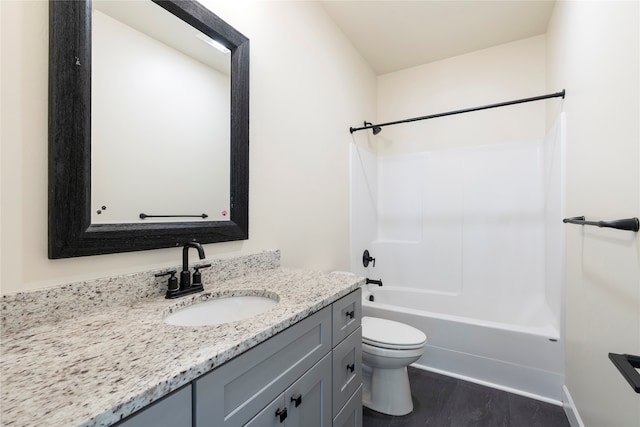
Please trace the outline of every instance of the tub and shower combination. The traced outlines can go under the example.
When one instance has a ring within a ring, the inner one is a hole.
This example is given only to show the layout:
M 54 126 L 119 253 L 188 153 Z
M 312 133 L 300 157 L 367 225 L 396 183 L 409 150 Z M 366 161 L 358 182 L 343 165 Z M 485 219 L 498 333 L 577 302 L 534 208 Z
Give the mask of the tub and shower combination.
M 492 303 L 483 308 L 478 303 L 459 304 L 455 296 L 440 295 L 409 288 L 389 286 L 381 287 L 369 285 L 363 289 L 363 315 L 384 318 L 401 322 L 417 328 L 427 334 L 427 344 L 424 355 L 414 364 L 418 367 L 484 384 L 554 403 L 560 401 L 563 381 L 562 372 L 562 347 L 558 331 L 552 324 L 553 320 L 542 303 L 532 301 L 527 313 L 514 312 L 510 307 L 499 307 Z
M 381 279 L 384 286 L 363 285 L 363 314 L 402 322 L 422 330 L 427 336 L 427 348 L 415 366 L 528 396 L 552 403 L 561 404 L 564 379 L 562 317 L 563 290 L 562 173 L 564 137 L 561 120 L 545 139 L 490 146 L 378 157 L 354 146 L 352 152 L 352 272 L 374 279 Z M 363 266 L 361 261 L 364 248 L 376 259 L 376 265 Z

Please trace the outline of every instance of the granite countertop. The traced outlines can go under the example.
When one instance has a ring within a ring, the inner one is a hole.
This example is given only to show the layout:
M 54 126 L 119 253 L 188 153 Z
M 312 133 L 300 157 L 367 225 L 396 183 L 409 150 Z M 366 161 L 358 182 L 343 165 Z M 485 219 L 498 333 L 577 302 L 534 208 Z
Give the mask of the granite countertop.
M 213 284 L 204 284 L 205 292 L 169 301 L 160 295 L 87 314 L 55 323 L 38 325 L 22 331 L 2 334 L 0 369 L 2 376 L 0 419 L 2 426 L 106 426 L 114 423 L 258 344 L 354 290 L 362 283 L 363 279 L 352 275 L 319 273 L 305 270 L 285 270 L 277 268 L 254 273 Z M 197 300 L 236 295 L 254 295 L 271 296 L 276 294 L 280 303 L 267 311 L 248 319 L 215 326 L 181 327 L 164 324 L 163 318 L 173 310 Z

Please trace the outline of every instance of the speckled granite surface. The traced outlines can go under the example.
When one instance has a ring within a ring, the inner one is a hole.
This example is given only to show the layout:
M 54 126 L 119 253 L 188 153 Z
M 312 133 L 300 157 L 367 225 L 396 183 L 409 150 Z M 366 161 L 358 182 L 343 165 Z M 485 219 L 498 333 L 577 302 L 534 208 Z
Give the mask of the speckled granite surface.
M 25 330 L 3 335 L 0 343 L 1 403 L 1 425 L 7 426 L 104 426 L 112 424 L 256 345 L 352 291 L 362 284 L 363 279 L 355 276 L 273 268 L 214 283 L 205 281 L 205 292 L 169 301 L 158 295 L 136 299 L 133 303 L 114 305 L 55 323 L 44 323 Z M 247 294 L 272 296 L 276 294 L 280 302 L 273 308 L 249 319 L 216 326 L 192 327 L 178 327 L 165 324 L 163 318 L 178 307 L 194 301 L 215 297 Z
M 102 310 L 106 307 L 110 307 L 130 304 L 153 296 L 164 295 L 167 287 L 167 277 L 156 278 L 154 274 L 172 269 L 178 271 L 177 278 L 183 266 L 175 266 L 167 269 L 141 272 L 67 284 L 32 292 L 22 292 L 1 296 L 0 301 L 0 330 L 3 334 L 16 332 L 45 323 L 57 322 L 86 315 L 96 310 Z M 246 255 L 205 260 L 194 260 L 192 255 L 191 266 L 211 263 L 213 267 L 201 270 L 203 283 L 210 284 L 251 273 L 280 267 L 280 252 L 276 250 Z

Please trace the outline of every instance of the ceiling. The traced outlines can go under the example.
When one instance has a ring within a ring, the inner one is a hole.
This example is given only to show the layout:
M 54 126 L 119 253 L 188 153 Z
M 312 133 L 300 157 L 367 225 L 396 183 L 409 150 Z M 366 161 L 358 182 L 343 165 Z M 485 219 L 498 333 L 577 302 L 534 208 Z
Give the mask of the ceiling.
M 411 1 L 393 0 L 321 0 L 323 7 L 378 75 L 387 73 L 546 33 L 546 29 L 554 6 L 554 0 L 501 0 L 497 1 L 475 0 L 415 0 Z

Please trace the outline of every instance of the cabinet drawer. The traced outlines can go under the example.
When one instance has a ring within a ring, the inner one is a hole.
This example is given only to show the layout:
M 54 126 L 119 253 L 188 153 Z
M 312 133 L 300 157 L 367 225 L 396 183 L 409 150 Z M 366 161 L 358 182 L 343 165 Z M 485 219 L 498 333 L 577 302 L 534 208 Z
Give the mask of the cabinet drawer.
M 237 425 L 245 424 L 331 350 L 331 307 L 327 307 L 303 320 L 193 382 L 195 403 L 194 412 L 197 427 Z
M 150 426 L 159 427 L 192 427 L 192 392 L 191 385 L 187 385 L 142 410 L 118 424 L 119 427 L 146 427 Z
M 351 397 L 347 403 L 333 420 L 333 427 L 362 427 L 362 419 L 363 415 L 362 408 L 362 384 Z
M 359 327 L 333 350 L 333 416 L 337 414 L 352 395 L 362 383 L 362 357 L 361 328 Z
M 360 288 L 332 304 L 333 314 L 333 335 L 332 342 L 334 347 L 359 327 L 361 323 L 361 290 Z

